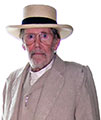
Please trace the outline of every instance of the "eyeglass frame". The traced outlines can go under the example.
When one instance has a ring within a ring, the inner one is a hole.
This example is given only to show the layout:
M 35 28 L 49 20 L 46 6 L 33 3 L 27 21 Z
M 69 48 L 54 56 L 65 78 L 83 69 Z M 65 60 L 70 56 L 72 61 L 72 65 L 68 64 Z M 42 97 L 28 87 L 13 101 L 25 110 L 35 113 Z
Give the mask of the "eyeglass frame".
M 50 28 L 54 36 L 54 38 L 56 38 L 61 39 L 60 34 L 59 36 L 58 30 L 54 28 Z M 24 33 L 24 30 L 26 29 L 21 29 L 20 32 L 19 36 L 23 41 L 23 37 L 22 37 Z
M 32 45 L 37 39 L 35 38 L 39 37 L 41 43 L 46 44 L 46 45 L 50 45 L 50 43 L 48 44 L 47 41 L 51 40 L 54 36 L 54 34 L 45 32 L 43 31 L 44 32 L 36 33 L 23 33 L 22 35 L 22 39 L 24 43 L 28 46 Z M 26 40 L 26 38 L 24 38 L 25 36 L 28 37 L 27 35 L 34 35 L 35 36 L 31 43 L 27 43 Z M 47 39 L 46 37 L 46 41 L 44 38 L 40 38 L 43 37 L 40 35 L 51 35 L 47 37 L 51 37 Z

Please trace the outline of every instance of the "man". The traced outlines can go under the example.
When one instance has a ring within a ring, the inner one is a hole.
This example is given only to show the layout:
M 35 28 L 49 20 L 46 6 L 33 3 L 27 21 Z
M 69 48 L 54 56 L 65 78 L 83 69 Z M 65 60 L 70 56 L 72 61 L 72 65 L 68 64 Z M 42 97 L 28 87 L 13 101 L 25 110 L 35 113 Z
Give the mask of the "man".
M 57 24 L 56 19 L 56 10 L 52 7 L 44 5 L 29 5 L 24 8 L 24 18 L 21 25 L 13 25 L 7 27 L 8 32 L 17 38 L 22 39 L 22 45 L 24 49 L 28 51 L 29 63 L 25 67 L 17 70 L 10 74 L 6 82 L 3 94 L 3 120 L 100 120 L 99 115 L 99 111 L 97 97 L 94 83 L 91 72 L 87 66 L 83 66 L 79 64 L 70 62 L 65 62 L 57 56 L 56 51 L 59 45 L 61 39 L 68 37 L 72 33 L 73 29 L 70 25 L 61 25 Z

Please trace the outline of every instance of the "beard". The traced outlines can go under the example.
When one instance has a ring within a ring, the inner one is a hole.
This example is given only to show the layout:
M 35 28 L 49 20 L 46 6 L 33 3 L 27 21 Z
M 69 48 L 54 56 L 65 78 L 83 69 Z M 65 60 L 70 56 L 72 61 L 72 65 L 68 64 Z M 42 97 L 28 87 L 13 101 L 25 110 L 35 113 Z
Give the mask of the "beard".
M 42 51 L 38 50 L 34 50 L 36 51 L 32 51 L 29 55 L 29 62 L 31 66 L 33 72 L 34 71 L 35 72 L 40 70 L 48 65 L 52 59 L 54 55 L 54 52 L 51 51 L 51 54 L 49 55 L 45 53 L 45 52 L 41 50 Z
M 34 71 L 42 69 L 44 67 L 46 62 L 45 61 L 41 61 L 41 58 L 40 60 L 38 56 L 38 59 L 33 57 L 30 61 L 30 64 L 32 68 Z

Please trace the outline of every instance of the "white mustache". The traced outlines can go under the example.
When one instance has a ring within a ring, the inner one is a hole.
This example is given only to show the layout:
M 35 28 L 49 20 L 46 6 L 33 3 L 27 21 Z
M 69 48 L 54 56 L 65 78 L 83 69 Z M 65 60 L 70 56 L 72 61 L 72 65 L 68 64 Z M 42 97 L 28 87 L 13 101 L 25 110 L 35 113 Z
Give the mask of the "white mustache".
M 45 52 L 42 52 L 44 51 L 37 49 L 39 50 L 35 50 L 30 53 L 30 55 L 31 59 L 33 55 L 38 54 L 42 54 L 46 56 Z

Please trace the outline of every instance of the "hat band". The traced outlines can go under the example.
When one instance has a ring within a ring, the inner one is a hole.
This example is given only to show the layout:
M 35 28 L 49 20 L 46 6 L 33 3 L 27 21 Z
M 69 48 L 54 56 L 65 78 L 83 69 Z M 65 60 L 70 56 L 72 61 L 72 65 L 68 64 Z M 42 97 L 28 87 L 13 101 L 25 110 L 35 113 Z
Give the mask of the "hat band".
M 22 22 L 22 24 L 57 24 L 57 22 L 55 20 L 47 18 L 41 17 L 31 17 L 24 19 Z

